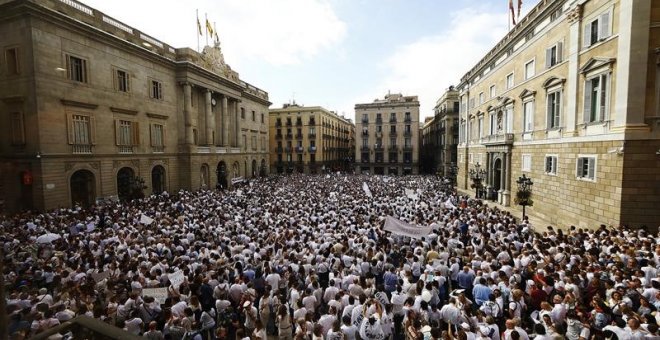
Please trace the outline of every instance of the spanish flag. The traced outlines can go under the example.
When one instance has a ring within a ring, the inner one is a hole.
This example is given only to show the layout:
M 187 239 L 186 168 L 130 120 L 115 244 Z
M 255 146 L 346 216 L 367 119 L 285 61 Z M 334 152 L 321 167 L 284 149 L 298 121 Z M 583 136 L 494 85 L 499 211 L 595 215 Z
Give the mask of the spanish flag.
M 210 36 L 213 36 L 214 31 L 213 30 L 212 26 L 208 20 L 207 18 L 206 20 L 206 27 L 207 31 Z

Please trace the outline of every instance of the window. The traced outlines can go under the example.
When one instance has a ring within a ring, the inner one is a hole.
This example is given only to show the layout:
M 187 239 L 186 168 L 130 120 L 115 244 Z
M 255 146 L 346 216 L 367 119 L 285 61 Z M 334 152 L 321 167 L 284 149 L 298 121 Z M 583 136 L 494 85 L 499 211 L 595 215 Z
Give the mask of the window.
M 526 80 L 532 78 L 535 74 L 535 60 L 531 60 L 525 64 L 525 78 Z
M 563 52 L 563 44 L 562 42 L 558 42 L 558 43 L 551 47 L 547 49 L 546 50 L 546 58 L 545 65 L 546 69 L 550 68 L 562 62 Z
M 252 144 L 252 148 L 253 150 L 257 150 L 257 138 L 256 136 L 252 136 L 251 140 Z
M 129 73 L 123 70 L 115 69 L 114 72 L 115 88 L 117 91 L 124 92 L 129 92 Z
M 560 127 L 561 100 L 561 91 L 556 91 L 554 92 L 548 93 L 547 98 L 547 129 L 555 129 Z
M 611 29 L 611 17 L 612 19 L 611 9 L 606 12 L 602 14 L 595 19 L 587 23 L 584 28 L 583 37 L 584 47 L 587 48 L 607 38 L 612 34 Z
M 390 146 L 392 147 L 396 147 L 396 138 L 394 137 L 395 138 L 390 138 Z
M 136 122 L 124 120 L 115 120 L 115 125 L 116 145 L 121 147 L 122 146 L 134 146 L 139 144 L 139 134 L 138 123 Z
M 265 123 L 265 117 L 264 113 L 261 113 L 261 122 L 262 124 Z
M 247 140 L 247 136 L 246 135 L 242 135 L 242 142 L 243 142 L 242 144 L 243 150 L 247 150 L 248 148 Z
M 412 146 L 411 139 L 409 138 L 405 138 L 404 142 L 404 146 L 407 148 L 411 148 Z
M 532 101 L 528 101 L 523 103 L 523 114 L 524 112 L 523 121 L 523 128 L 524 132 L 532 132 L 533 130 L 533 126 L 534 106 L 534 102 Z
M 405 112 L 404 120 L 407 122 L 411 121 L 411 113 L 409 112 Z
M 13 112 L 9 115 L 11 116 L 11 145 L 21 145 L 25 144 L 25 136 L 24 117 L 22 112 Z
M 585 85 L 584 108 L 584 123 L 602 122 L 605 121 L 609 110 L 609 73 L 596 76 L 587 80 Z
M 396 134 L 396 125 L 391 125 L 390 128 L 390 133 L 392 134 Z
M 480 116 L 478 120 L 478 129 L 477 134 L 478 132 L 478 137 L 480 140 L 483 136 L 483 132 L 484 126 L 483 127 L 484 120 L 483 116 Z M 444 135 L 443 136 L 444 138 Z
M 396 114 L 397 113 L 394 112 L 390 113 L 390 122 L 396 122 Z
M 485 97 L 483 92 L 480 92 L 479 95 L 479 104 L 483 104 L 485 99 L 484 97 Z
M 496 94 L 496 89 L 495 85 L 491 85 L 489 91 L 490 98 L 495 98 Z
M 68 79 L 79 82 L 87 83 L 86 60 L 81 58 L 70 55 L 66 55 L 66 63 L 67 75 Z
M 369 119 L 368 121 L 368 114 L 364 113 L 362 116 L 362 123 L 368 123 Z
M 150 98 L 154 99 L 161 100 L 163 99 L 162 90 L 162 84 L 160 81 L 152 80 L 151 81 L 150 94 Z
M 556 175 L 557 173 L 557 162 L 558 156 L 554 155 L 547 155 L 545 158 L 545 168 L 544 172 L 549 175 Z
M 251 111 L 252 115 L 252 121 L 256 121 L 256 114 L 254 110 Z
M 382 127 L 381 125 L 377 125 L 376 128 L 376 132 L 378 133 L 382 133 Z
M 88 146 L 93 144 L 94 139 L 94 134 L 92 133 L 92 129 L 94 126 L 92 117 L 86 115 L 74 114 L 68 114 L 69 125 L 68 123 L 69 128 L 68 143 L 74 145 L 83 145 Z
M 595 181 L 596 165 L 596 156 L 587 156 L 579 155 L 577 159 L 576 170 L 576 175 L 578 179 L 588 180 Z
M 245 119 L 245 108 L 241 107 L 240 109 L 240 113 L 241 119 Z
M 368 138 L 363 138 L 362 146 L 364 147 L 368 147 Z
M 162 152 L 164 147 L 164 126 L 161 124 L 151 124 L 151 130 L 150 128 L 151 138 L 151 145 L 154 151 L 157 152 Z
M 405 125 L 404 127 L 404 131 L 406 134 L 410 134 L 412 132 L 411 129 L 411 125 Z
M 522 171 L 529 172 L 531 171 L 532 165 L 532 156 L 529 154 L 523 154 L 522 157 Z
M 16 75 L 20 73 L 20 69 L 18 52 L 18 48 L 13 47 L 15 48 L 9 48 L 5 50 L 5 58 L 7 69 L 7 74 L 10 75 Z
M 514 86 L 514 75 L 515 74 L 511 73 L 510 74 L 506 76 L 506 88 L 509 89 L 513 88 Z

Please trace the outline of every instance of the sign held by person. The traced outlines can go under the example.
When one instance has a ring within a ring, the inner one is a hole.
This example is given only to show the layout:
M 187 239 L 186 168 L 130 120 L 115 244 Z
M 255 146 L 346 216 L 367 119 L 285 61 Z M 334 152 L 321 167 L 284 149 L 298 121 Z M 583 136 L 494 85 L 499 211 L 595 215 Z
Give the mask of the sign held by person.
M 385 221 L 384 230 L 389 231 L 395 234 L 404 236 L 408 236 L 414 238 L 419 238 L 424 237 L 431 233 L 432 229 L 430 226 L 418 226 L 409 224 L 399 220 L 391 216 L 387 216 Z

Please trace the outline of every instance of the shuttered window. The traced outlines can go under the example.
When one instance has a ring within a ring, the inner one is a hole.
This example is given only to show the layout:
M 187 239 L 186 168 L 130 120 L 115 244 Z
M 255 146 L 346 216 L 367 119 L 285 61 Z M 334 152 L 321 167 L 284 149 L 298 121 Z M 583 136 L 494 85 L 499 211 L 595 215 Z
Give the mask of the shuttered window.
M 557 173 L 557 161 L 558 157 L 553 155 L 551 156 L 546 156 L 545 159 L 545 173 L 551 175 L 556 175 Z
M 596 165 L 596 156 L 579 156 L 577 159 L 576 178 L 581 179 L 595 181 Z
M 547 128 L 551 129 L 560 128 L 561 99 L 561 91 L 557 91 L 548 93 L 547 98 Z
M 587 48 L 599 42 L 604 40 L 613 34 L 611 30 L 612 24 L 611 20 L 612 18 L 612 10 L 610 9 L 593 20 L 588 22 L 584 27 L 583 34 L 583 47 Z
M 584 123 L 600 122 L 605 121 L 609 113 L 609 86 L 610 76 L 608 72 L 607 74 L 603 74 L 587 79 L 585 83 L 584 98 L 584 113 L 583 115 Z

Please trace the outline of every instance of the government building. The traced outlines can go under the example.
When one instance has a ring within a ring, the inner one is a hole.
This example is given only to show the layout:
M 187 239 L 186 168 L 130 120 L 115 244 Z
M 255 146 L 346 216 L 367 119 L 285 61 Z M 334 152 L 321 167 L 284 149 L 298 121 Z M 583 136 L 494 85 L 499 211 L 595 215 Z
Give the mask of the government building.
M 314 174 L 332 171 L 347 171 L 352 163 L 355 127 L 351 120 L 341 116 L 320 106 L 302 106 L 295 103 L 291 104 L 284 104 L 282 108 L 269 110 L 271 173 L 301 173 Z
M 376 99 L 371 103 L 355 104 L 356 136 L 355 154 L 357 158 L 355 166 L 357 173 L 366 173 L 380 175 L 402 175 L 419 173 L 419 140 L 420 136 L 419 103 L 417 96 L 405 96 L 401 94 L 388 94 L 382 99 Z
M 0 75 L 0 117 L 4 132 L 0 137 L 0 196 L 6 212 L 33 209 L 42 210 L 77 205 L 88 206 L 100 200 L 130 199 L 143 194 L 226 187 L 243 179 L 268 174 L 268 93 L 240 79 L 239 74 L 226 64 L 218 42 L 200 52 L 187 48 L 175 48 L 118 20 L 74 0 L 0 0 L 0 45 L 2 49 Z
M 518 179 L 524 175 L 532 180 L 532 212 L 545 220 L 562 226 L 597 227 L 601 224 L 657 227 L 660 221 L 660 96 L 660 1 L 642 0 L 542 0 L 462 78 L 457 88 L 460 96 L 460 139 L 458 149 L 458 188 L 475 192 L 508 207 L 517 205 Z
M 426 119 L 422 126 L 422 140 L 420 150 L 420 168 L 422 173 L 433 174 L 454 178 L 457 164 L 458 122 L 459 102 L 458 91 L 451 85 L 436 102 L 434 109 L 434 115 Z

